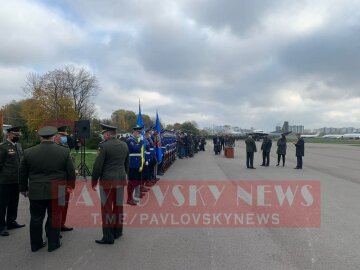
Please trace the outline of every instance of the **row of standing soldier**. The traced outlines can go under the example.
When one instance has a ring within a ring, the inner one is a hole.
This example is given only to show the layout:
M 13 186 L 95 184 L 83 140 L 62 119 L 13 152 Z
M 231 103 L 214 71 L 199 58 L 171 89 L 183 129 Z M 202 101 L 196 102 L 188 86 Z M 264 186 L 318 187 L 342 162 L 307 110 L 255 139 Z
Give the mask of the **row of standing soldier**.
M 178 132 L 176 136 L 177 148 L 177 154 L 180 159 L 192 157 L 194 157 L 194 154 L 198 153 L 200 151 L 205 151 L 205 147 L 206 143 L 205 137 L 193 135 L 194 134 L 188 134 L 184 132 Z

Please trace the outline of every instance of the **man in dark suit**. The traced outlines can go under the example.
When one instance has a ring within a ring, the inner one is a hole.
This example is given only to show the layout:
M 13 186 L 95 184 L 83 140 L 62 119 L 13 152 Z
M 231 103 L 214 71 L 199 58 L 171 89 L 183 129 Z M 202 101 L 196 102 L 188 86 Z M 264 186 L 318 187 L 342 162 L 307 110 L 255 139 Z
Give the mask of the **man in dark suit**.
M 272 141 L 270 137 L 269 136 L 265 136 L 262 143 L 261 148 L 262 152 L 263 160 L 262 164 L 259 166 L 264 166 L 268 167 L 270 162 L 270 153 L 272 145 Z
M 296 148 L 297 166 L 293 169 L 302 169 L 303 163 L 302 157 L 304 156 L 304 139 L 300 137 L 302 136 L 299 134 L 297 134 L 297 137 L 298 139 L 296 143 L 294 143 Z
M 48 229 L 48 251 L 51 252 L 59 248 L 61 244 L 59 240 L 60 236 L 61 218 L 62 209 L 64 202 L 65 191 L 62 192 L 58 189 L 73 189 L 75 186 L 75 171 L 73 163 L 71 159 L 69 149 L 57 145 L 54 141 L 54 137 L 57 132 L 56 127 L 47 126 L 37 131 L 41 138 L 41 143 L 25 150 L 23 158 L 20 165 L 20 191 L 26 198 L 28 195 L 30 202 L 30 213 L 31 217 L 30 224 L 30 230 L 31 250 L 35 252 L 46 245 L 42 237 L 43 221 L 46 213 L 47 213 L 50 225 Z
M 115 239 L 117 239 L 122 236 L 123 229 L 123 225 L 121 221 L 123 214 L 123 207 L 124 187 L 126 184 L 127 174 L 129 170 L 129 151 L 126 143 L 116 138 L 116 127 L 108 126 L 110 125 L 101 124 L 103 141 L 99 143 L 98 155 L 95 161 L 92 174 L 92 186 L 94 191 L 99 182 L 101 205 L 103 233 L 103 236 L 101 240 L 94 241 L 99 244 L 113 244 Z
M 281 138 L 277 141 L 277 155 L 278 153 L 277 165 L 275 166 L 279 166 L 280 164 L 280 160 L 282 156 L 283 166 L 284 168 L 285 164 L 285 160 L 287 145 L 287 141 L 285 135 L 286 134 L 281 134 Z
M 253 140 L 252 134 L 249 134 L 247 139 L 245 140 L 246 148 L 247 157 L 246 158 L 246 164 L 247 168 L 254 169 L 256 168 L 253 165 L 254 157 L 254 153 L 257 152 L 256 144 L 254 138 Z
M 6 142 L 0 144 L 0 236 L 7 236 L 10 234 L 5 230 L 17 229 L 25 226 L 26 225 L 21 225 L 16 222 L 18 208 L 19 194 L 19 166 L 22 153 L 21 145 L 18 142 L 20 135 L 20 127 L 12 127 L 7 130 L 6 138 L 7 138 Z

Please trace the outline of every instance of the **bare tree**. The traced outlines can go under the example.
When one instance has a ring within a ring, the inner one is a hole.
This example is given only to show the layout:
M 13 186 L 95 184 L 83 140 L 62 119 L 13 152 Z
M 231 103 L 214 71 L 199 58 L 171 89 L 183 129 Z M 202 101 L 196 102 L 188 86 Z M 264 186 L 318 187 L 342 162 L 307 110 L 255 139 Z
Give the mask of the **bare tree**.
M 91 119 L 95 112 L 94 104 L 91 102 L 91 98 L 97 95 L 100 90 L 96 76 L 92 74 L 83 68 L 76 68 L 73 66 L 66 66 L 62 68 L 50 71 L 43 75 L 40 75 L 32 73 L 28 75 L 24 89 L 25 94 L 32 98 L 40 100 L 44 107 L 51 113 L 53 118 L 57 119 L 59 118 L 60 112 L 64 105 L 64 100 L 71 101 L 78 119 Z
M 96 96 L 100 90 L 96 76 L 91 74 L 83 68 L 77 69 L 73 66 L 66 66 L 63 71 L 66 78 L 68 94 L 72 97 L 74 103 L 74 107 L 79 119 L 90 118 L 94 115 L 95 110 L 94 108 L 94 104 L 90 101 L 91 97 Z

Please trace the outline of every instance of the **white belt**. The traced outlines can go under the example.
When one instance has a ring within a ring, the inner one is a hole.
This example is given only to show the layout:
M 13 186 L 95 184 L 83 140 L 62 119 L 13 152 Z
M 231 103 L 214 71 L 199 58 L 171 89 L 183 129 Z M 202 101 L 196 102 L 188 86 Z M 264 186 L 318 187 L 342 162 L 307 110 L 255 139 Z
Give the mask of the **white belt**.
M 146 154 L 150 154 L 150 152 L 145 152 Z
M 154 148 L 150 148 L 150 150 L 154 150 Z
M 141 153 L 132 153 L 130 154 L 128 155 L 130 156 L 141 156 Z

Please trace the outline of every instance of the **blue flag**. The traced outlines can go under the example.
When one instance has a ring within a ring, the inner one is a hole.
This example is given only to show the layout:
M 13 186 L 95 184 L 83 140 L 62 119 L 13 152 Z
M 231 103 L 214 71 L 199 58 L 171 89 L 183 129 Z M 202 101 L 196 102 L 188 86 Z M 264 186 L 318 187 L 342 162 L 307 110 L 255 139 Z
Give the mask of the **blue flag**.
M 143 127 L 143 121 L 141 111 L 140 99 L 139 101 L 139 111 L 137 121 L 137 126 L 142 127 Z
M 155 138 L 154 137 L 154 141 L 156 148 L 156 152 L 157 162 L 160 163 L 161 163 L 163 154 L 162 152 L 161 143 L 161 139 L 160 135 L 161 131 L 160 120 L 159 121 L 158 111 L 156 114 L 156 120 L 155 129 L 157 134 Z
M 137 126 L 139 127 L 143 127 L 143 123 L 141 111 L 140 98 L 139 101 L 139 110 L 137 122 Z M 144 144 L 141 148 L 141 154 L 142 158 L 141 161 L 141 166 L 139 170 L 141 172 L 143 168 L 145 161 L 145 153 Z M 141 132 L 142 135 L 141 138 L 138 139 L 138 141 L 144 141 L 144 129 L 142 129 Z

